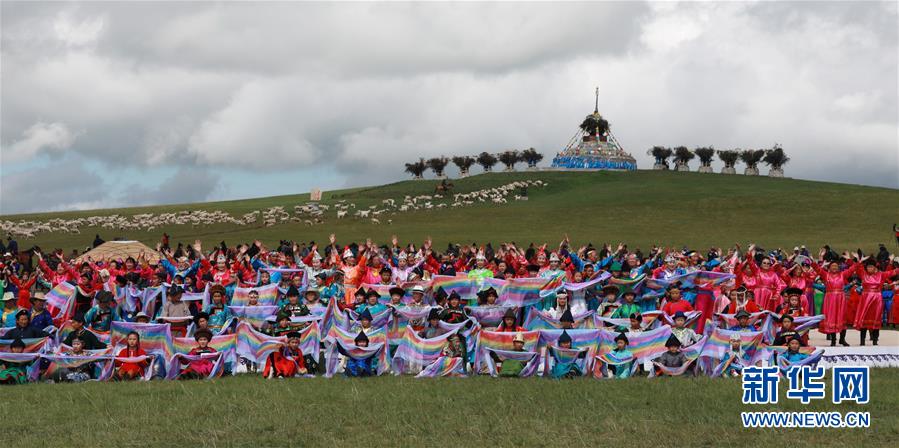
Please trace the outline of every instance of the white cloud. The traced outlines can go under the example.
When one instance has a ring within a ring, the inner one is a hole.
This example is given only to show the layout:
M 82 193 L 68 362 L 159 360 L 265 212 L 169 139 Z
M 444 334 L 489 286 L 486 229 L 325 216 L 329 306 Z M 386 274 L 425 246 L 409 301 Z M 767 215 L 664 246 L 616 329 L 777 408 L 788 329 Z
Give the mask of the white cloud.
M 68 46 L 82 46 L 95 43 L 100 37 L 104 28 L 105 20 L 103 16 L 90 18 L 85 20 L 78 20 L 73 18 L 66 10 L 58 14 L 53 24 L 53 28 L 58 39 Z
M 24 131 L 22 138 L 3 148 L 2 155 L 6 163 L 31 160 L 41 154 L 60 154 L 72 146 L 78 134 L 71 132 L 66 124 L 57 122 L 49 123 L 39 122 L 34 124 Z

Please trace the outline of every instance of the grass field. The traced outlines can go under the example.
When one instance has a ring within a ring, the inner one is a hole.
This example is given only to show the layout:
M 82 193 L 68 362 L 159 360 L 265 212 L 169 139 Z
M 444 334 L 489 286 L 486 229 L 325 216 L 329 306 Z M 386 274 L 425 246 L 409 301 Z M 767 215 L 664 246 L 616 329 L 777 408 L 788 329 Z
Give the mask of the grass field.
M 196 237 L 210 243 L 224 240 L 230 244 L 260 239 L 270 244 L 280 239 L 327 241 L 327 234 L 334 232 L 342 242 L 370 237 L 384 243 L 395 233 L 404 241 L 419 241 L 430 234 L 439 248 L 450 242 L 464 243 L 493 241 L 548 242 L 554 245 L 567 233 L 575 244 L 624 241 L 644 249 L 654 244 L 674 247 L 687 246 L 704 249 L 710 246 L 729 246 L 752 241 L 766 248 L 791 248 L 799 243 L 814 247 L 827 243 L 839 249 L 875 249 L 878 243 L 894 244 L 890 226 L 899 220 L 899 190 L 787 179 L 709 174 L 643 171 L 631 172 L 543 172 L 491 173 L 455 180 L 455 192 L 467 192 L 524 179 L 540 179 L 549 183 L 549 187 L 529 189 L 530 200 L 500 205 L 484 203 L 465 208 L 409 212 L 385 217 L 393 220 L 393 224 L 374 225 L 367 220 L 336 219 L 334 210 L 327 213 L 325 223 L 311 227 L 296 222 L 268 227 L 257 224 L 241 227 L 223 224 L 200 227 L 180 226 L 127 234 L 101 229 L 84 228 L 80 235 L 42 233 L 32 240 L 19 241 L 22 248 L 36 244 L 44 248 L 82 248 L 89 245 L 97 231 L 107 240 L 117 237 L 141 240 L 153 247 L 164 230 L 177 242 L 192 242 Z M 309 200 L 306 194 L 234 201 L 94 211 L 5 216 L 1 219 L 28 219 L 69 218 L 116 213 L 127 216 L 139 213 L 155 213 L 194 209 L 221 210 L 237 215 L 278 205 L 290 209 Z M 325 192 L 323 203 L 329 204 L 342 199 L 365 207 L 390 197 L 401 201 L 404 195 L 431 194 L 437 181 L 406 181 L 375 187 Z
M 419 380 L 408 377 L 385 377 L 356 380 L 342 379 L 264 380 L 257 376 L 244 375 L 211 381 L 134 383 L 40 384 L 1 388 L 0 412 L 4 415 L 4 446 L 549 446 L 748 446 L 771 447 L 816 446 L 895 446 L 899 434 L 899 369 L 872 369 L 871 401 L 868 405 L 830 404 L 830 385 L 827 398 L 808 405 L 785 398 L 786 382 L 782 380 L 779 405 L 742 405 L 739 379 L 680 378 L 603 381 L 588 379 L 561 381 L 538 379 L 506 380 L 486 378 Z M 740 411 L 867 411 L 872 415 L 869 429 L 742 429 Z

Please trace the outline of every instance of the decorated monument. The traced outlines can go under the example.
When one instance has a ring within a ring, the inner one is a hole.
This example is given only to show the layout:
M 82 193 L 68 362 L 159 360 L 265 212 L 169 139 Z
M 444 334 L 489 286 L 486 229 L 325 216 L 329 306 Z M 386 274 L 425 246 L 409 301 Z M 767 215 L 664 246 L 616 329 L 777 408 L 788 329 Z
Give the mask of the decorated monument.
M 551 167 L 567 169 L 625 170 L 636 170 L 637 166 L 635 158 L 623 150 L 617 140 L 611 132 L 609 122 L 598 113 L 598 98 L 599 90 L 597 86 L 596 93 L 596 99 L 594 112 L 586 117 L 580 125 L 578 131 L 563 151 L 559 152 L 552 161 Z

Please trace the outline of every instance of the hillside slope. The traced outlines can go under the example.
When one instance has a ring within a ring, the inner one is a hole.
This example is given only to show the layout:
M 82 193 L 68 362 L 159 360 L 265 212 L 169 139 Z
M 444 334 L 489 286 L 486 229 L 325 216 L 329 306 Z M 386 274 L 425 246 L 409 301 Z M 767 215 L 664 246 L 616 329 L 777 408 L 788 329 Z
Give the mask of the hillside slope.
M 449 242 L 515 241 L 520 244 L 535 241 L 556 244 L 565 233 L 577 244 L 626 241 L 633 247 L 665 246 L 702 248 L 752 242 L 768 247 L 790 248 L 801 243 L 813 248 L 828 243 L 839 249 L 855 248 L 874 249 L 878 243 L 894 244 L 890 226 L 899 220 L 899 190 L 787 179 L 709 174 L 646 171 L 628 172 L 541 172 L 489 173 L 456 180 L 453 193 L 464 193 L 527 179 L 546 181 L 547 187 L 530 187 L 528 201 L 510 201 L 506 204 L 480 203 L 464 207 L 423 210 L 381 215 L 381 225 L 359 218 L 337 219 L 333 208 L 324 214 L 324 223 L 310 226 L 298 221 L 266 227 L 260 221 L 249 225 L 217 224 L 201 226 L 181 225 L 158 228 L 150 232 L 81 228 L 81 234 L 41 233 L 32 239 L 20 239 L 20 248 L 36 244 L 44 248 L 82 248 L 90 243 L 97 232 L 106 240 L 118 237 L 141 240 L 152 247 L 165 230 L 175 242 L 200 239 L 209 244 L 223 240 L 229 244 L 260 239 L 270 244 L 280 239 L 326 241 L 328 233 L 336 233 L 341 241 L 360 240 L 369 237 L 384 243 L 395 233 L 405 242 L 431 236 L 438 248 Z M 222 210 L 235 216 L 280 205 L 288 211 L 308 201 L 308 193 L 233 201 L 123 209 L 5 216 L 4 221 L 66 219 L 98 215 L 176 212 L 184 210 Z M 433 194 L 436 180 L 415 181 L 409 180 L 381 186 L 325 192 L 322 203 L 332 205 L 341 200 L 355 204 L 358 210 L 391 198 L 400 203 L 405 195 Z

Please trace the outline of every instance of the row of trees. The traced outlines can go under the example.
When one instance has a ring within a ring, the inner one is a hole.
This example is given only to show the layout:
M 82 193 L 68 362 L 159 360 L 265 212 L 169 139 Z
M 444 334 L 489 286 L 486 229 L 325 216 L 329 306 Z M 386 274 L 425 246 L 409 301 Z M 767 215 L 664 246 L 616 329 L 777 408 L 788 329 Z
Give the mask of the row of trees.
M 699 172 L 713 172 L 711 164 L 716 154 L 724 164 L 721 173 L 726 174 L 735 174 L 737 161 L 742 161 L 746 166 L 743 174 L 750 175 L 759 175 L 758 165 L 761 161 L 770 167 L 769 176 L 776 177 L 783 177 L 783 167 L 790 159 L 785 153 L 780 145 L 776 144 L 771 149 L 752 149 L 716 150 L 711 147 L 701 147 L 691 150 L 684 146 L 672 148 L 656 146 L 646 152 L 655 158 L 654 169 L 665 170 L 670 169 L 668 160 L 672 158 L 676 171 L 690 171 L 689 162 L 698 156 L 700 162 Z
M 543 159 L 543 155 L 538 152 L 532 147 L 521 151 L 510 150 L 495 154 L 483 152 L 476 156 L 455 156 L 451 158 L 443 156 L 428 159 L 422 158 L 415 162 L 405 164 L 405 172 L 412 174 L 415 179 L 421 179 L 424 173 L 430 169 L 439 178 L 445 177 L 445 169 L 451 162 L 459 168 L 461 178 L 467 176 L 472 166 L 476 164 L 481 166 L 485 172 L 492 172 L 495 165 L 500 162 L 506 167 L 506 171 L 514 171 L 517 163 L 526 163 L 529 168 L 534 168 Z

